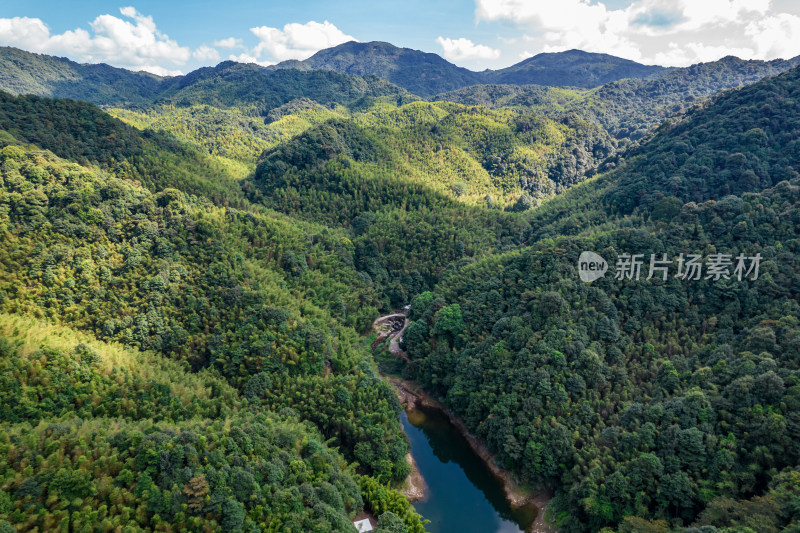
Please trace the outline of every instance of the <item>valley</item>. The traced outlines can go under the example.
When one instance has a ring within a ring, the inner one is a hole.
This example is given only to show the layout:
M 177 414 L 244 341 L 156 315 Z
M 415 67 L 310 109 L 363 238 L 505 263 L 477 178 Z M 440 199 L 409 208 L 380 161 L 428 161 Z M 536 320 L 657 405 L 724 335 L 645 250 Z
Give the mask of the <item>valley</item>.
M 158 76 L 0 47 L 0 457 L 0 531 L 311 531 L 352 533 L 355 517 L 372 516 L 378 533 L 443 533 L 451 531 L 678 532 L 793 532 L 800 523 L 800 60 L 718 60 L 685 67 L 661 67 L 575 50 L 537 55 L 505 69 L 470 72 L 437 56 L 378 42 L 350 43 L 268 67 L 229 60 L 179 76 Z M 645 275 L 656 257 L 735 258 L 741 254 L 762 260 L 756 277 L 705 275 L 692 280 Z M 609 272 L 588 284 L 579 278 L 578 257 L 591 250 L 607 261 Z M 644 257 L 641 281 L 614 274 L 631 253 Z

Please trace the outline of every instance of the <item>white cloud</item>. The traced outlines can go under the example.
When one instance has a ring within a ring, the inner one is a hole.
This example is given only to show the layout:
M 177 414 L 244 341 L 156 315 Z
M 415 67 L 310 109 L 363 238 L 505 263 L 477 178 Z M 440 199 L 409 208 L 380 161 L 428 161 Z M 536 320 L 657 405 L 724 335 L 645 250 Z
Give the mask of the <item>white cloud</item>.
M 179 76 L 185 73 L 180 69 L 170 69 L 157 65 L 142 65 L 134 67 L 129 67 L 130 70 L 139 71 L 143 71 L 158 75 L 159 76 Z
M 542 0 L 476 0 L 476 20 L 481 21 L 495 21 L 510 23 L 525 32 L 524 40 L 537 43 L 541 51 L 558 51 L 574 48 L 595 52 L 604 52 L 639 61 L 669 65 L 687 65 L 696 62 L 714 60 L 725 55 L 738 55 L 745 58 L 764 59 L 795 56 L 800 52 L 800 6 L 797 13 L 775 13 L 770 0 L 636 0 L 624 8 L 610 9 L 604 3 L 593 0 L 563 0 L 556 3 Z M 522 54 L 530 55 L 530 43 Z
M 93 63 L 104 62 L 136 70 L 145 70 L 159 74 L 180 72 L 173 68 L 183 66 L 192 56 L 190 48 L 180 45 L 158 30 L 152 18 L 141 14 L 132 7 L 123 7 L 119 10 L 124 19 L 106 14 L 99 16 L 89 24 L 94 34 L 80 28 L 53 35 L 41 19 L 28 17 L 0 18 L 0 44 L 19 47 L 29 51 L 68 56 L 79 61 Z M 210 54 L 207 50 L 201 53 L 206 55 Z
M 255 56 L 247 52 L 239 54 L 232 54 L 228 56 L 230 60 L 242 63 L 254 63 L 263 66 L 268 66 L 276 64 L 276 61 L 261 60 Z
M 762 16 L 768 11 L 770 0 L 682 0 L 679 4 L 686 21 L 678 27 L 682 30 L 696 30 L 710 25 L 735 23 L 751 12 Z
M 603 3 L 593 4 L 583 0 L 565 0 L 558 2 L 546 2 L 523 0 L 476 0 L 476 14 L 479 20 L 497 21 L 502 20 L 513 22 L 525 28 L 536 30 L 543 35 L 545 41 L 541 51 L 549 52 L 577 48 L 592 51 L 599 51 L 631 58 L 637 58 L 641 55 L 637 46 L 621 31 L 629 25 L 628 16 L 625 10 L 608 10 Z
M 453 61 L 476 59 L 497 59 L 500 55 L 500 51 L 489 47 L 485 45 L 476 44 L 467 38 L 452 39 L 439 36 L 435 41 L 442 46 L 444 57 Z
M 213 43 L 215 47 L 230 49 L 243 47 L 242 41 L 238 38 L 231 37 L 229 38 L 223 39 L 216 41 Z
M 749 23 L 745 29 L 745 34 L 751 39 L 756 49 L 756 55 L 762 57 L 778 57 L 789 58 L 800 55 L 800 17 L 792 14 L 783 13 L 765 18 Z
M 715 61 L 723 57 L 732 55 L 739 57 L 752 57 L 755 51 L 751 48 L 743 47 L 735 47 L 723 45 L 708 45 L 697 42 L 691 42 L 680 45 L 675 42 L 670 42 L 666 50 L 656 53 L 653 59 L 654 64 L 667 65 L 685 65 L 703 62 Z
M 322 23 L 311 21 L 304 24 L 294 23 L 287 24 L 281 29 L 264 26 L 251 28 L 251 32 L 258 38 L 259 42 L 249 55 L 261 61 L 282 61 L 291 59 L 304 60 L 320 50 L 338 45 L 356 39 L 340 30 L 333 24 L 326 20 Z
M 192 56 L 195 59 L 202 62 L 214 62 L 219 60 L 220 58 L 219 52 L 214 48 L 210 47 L 206 45 L 202 45 L 193 51 Z

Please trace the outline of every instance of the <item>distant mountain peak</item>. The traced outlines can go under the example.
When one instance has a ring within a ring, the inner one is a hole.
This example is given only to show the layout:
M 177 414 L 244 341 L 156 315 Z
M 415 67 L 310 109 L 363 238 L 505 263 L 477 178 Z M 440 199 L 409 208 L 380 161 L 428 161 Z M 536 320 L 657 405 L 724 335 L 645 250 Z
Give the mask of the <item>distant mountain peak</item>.
M 633 78 L 648 79 L 658 77 L 672 70 L 665 67 L 641 64 L 634 61 L 603 53 L 597 53 L 574 49 L 560 52 L 546 52 L 535 55 L 509 67 L 485 74 L 489 83 L 516 84 L 532 84 L 556 86 L 571 86 L 589 88 L 625 78 Z
M 535 55 L 505 69 L 476 72 L 453 64 L 437 54 L 399 47 L 387 42 L 379 41 L 364 42 L 351 41 L 320 51 L 304 61 L 286 61 L 269 68 L 276 69 L 294 68 L 301 70 L 318 69 L 331 70 L 347 74 L 366 75 L 371 74 L 392 82 L 420 96 L 429 97 L 439 93 L 477 84 L 498 83 L 591 87 L 626 77 L 637 78 L 649 78 L 661 75 L 670 70 L 663 67 L 642 65 L 633 61 L 606 54 L 596 53 L 575 49 L 558 52 L 546 52 Z
M 274 69 L 294 68 L 301 70 L 320 69 L 361 76 L 374 75 L 405 88 L 415 94 L 426 97 L 445 91 L 482 82 L 480 74 L 455 65 L 436 54 L 396 46 L 388 42 L 378 41 L 364 42 L 351 41 L 320 51 L 304 61 L 286 61 L 269 68 Z

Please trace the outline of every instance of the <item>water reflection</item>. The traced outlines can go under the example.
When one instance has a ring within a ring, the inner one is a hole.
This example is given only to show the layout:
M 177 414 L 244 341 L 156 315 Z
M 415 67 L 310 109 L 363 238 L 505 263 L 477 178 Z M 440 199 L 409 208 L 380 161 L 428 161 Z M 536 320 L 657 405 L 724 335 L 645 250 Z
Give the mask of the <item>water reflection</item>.
M 432 533 L 520 533 L 528 530 L 536 517 L 537 509 L 533 504 L 513 510 L 505 497 L 501 481 L 493 474 L 450 421 L 444 413 L 436 409 L 422 407 L 401 413 L 402 424 L 411 443 L 411 452 L 427 485 L 427 495 L 425 499 L 413 504 L 419 513 L 432 522 L 425 527 Z

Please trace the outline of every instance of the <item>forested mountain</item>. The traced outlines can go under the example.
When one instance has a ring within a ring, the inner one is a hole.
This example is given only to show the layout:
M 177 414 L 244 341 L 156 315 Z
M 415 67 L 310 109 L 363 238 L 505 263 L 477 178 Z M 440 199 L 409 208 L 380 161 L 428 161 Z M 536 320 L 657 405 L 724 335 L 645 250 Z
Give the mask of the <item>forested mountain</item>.
M 270 188 L 285 187 L 286 171 L 292 168 L 313 173 L 323 169 L 330 160 L 348 158 L 351 170 L 373 178 L 391 175 L 417 181 L 468 203 L 485 205 L 487 193 L 501 201 L 508 196 L 518 196 L 520 191 L 534 192 L 540 195 L 551 195 L 572 185 L 583 178 L 584 173 L 615 152 L 616 144 L 602 129 L 573 115 L 562 115 L 557 121 L 528 112 L 509 113 L 447 103 L 413 102 L 402 106 L 378 105 L 365 112 L 354 115 L 351 120 L 332 120 L 311 127 L 301 135 L 262 154 L 262 165 L 255 177 Z M 335 210 L 338 218 L 346 214 L 321 202 L 310 202 L 309 208 Z M 400 199 L 380 196 L 372 202 L 396 201 Z M 314 187 L 323 192 L 325 187 Z
M 624 531 L 661 531 L 682 526 L 748 527 L 764 532 L 798 528 L 800 407 L 796 387 L 800 374 L 800 260 L 800 158 L 798 154 L 800 70 L 796 69 L 726 95 L 674 127 L 665 126 L 618 169 L 569 190 L 533 213 L 531 244 L 450 272 L 434 291 L 415 298 L 404 342 L 412 362 L 407 373 L 435 393 L 523 479 L 558 489 L 552 508 L 560 530 L 597 531 L 606 526 Z M 577 258 L 588 249 L 607 260 L 609 273 L 589 285 L 580 281 Z M 679 278 L 681 253 L 702 256 L 702 276 Z M 624 254 L 642 254 L 641 277 L 615 275 Z M 736 270 L 738 256 L 760 258 L 758 275 Z M 708 269 L 714 256 L 731 259 L 724 277 Z M 659 270 L 648 280 L 651 256 L 669 265 L 666 275 Z
M 77 63 L 68 59 L 33 53 L 10 47 L 0 47 L 0 89 L 13 94 L 31 94 L 89 101 L 98 105 L 142 104 L 152 102 L 165 83 L 166 79 L 144 72 L 135 72 L 102 64 L 86 65 Z
M 400 48 L 385 42 L 372 42 L 364 43 L 352 41 L 316 53 L 304 61 L 290 60 L 268 68 L 279 69 L 295 69 L 306 70 L 317 69 L 361 76 L 373 75 L 391 82 L 419 96 L 426 97 L 457 88 L 482 82 L 484 75 L 452 64 L 438 55 L 405 48 Z
M 405 91 L 374 76 L 364 78 L 327 71 L 270 70 L 257 65 L 225 61 L 214 67 L 201 68 L 186 75 L 163 78 L 142 72 L 136 73 L 102 64 L 94 65 L 81 65 L 66 59 L 26 52 L 15 48 L 2 47 L 0 53 L 0 90 L 15 94 L 31 94 L 88 101 L 94 104 L 141 108 L 158 103 L 172 103 L 184 106 L 192 104 L 207 104 L 226 107 L 243 106 L 265 114 L 269 111 L 298 98 L 309 98 L 324 105 L 349 102 L 365 96 L 383 96 L 404 97 Z
M 524 85 L 531 84 L 560 87 L 574 87 L 591 88 L 624 78 L 641 79 L 657 78 L 672 70 L 664 67 L 645 65 L 629 60 L 605 54 L 592 53 L 574 49 L 566 51 L 553 53 L 541 53 L 506 68 L 482 73 L 483 83 Z
M 357 264 L 382 291 L 386 308 L 402 306 L 413 295 L 430 288 L 453 262 L 468 260 L 521 242 L 529 227 L 522 213 L 536 203 L 532 196 L 554 194 L 578 182 L 584 173 L 615 152 L 615 145 L 604 131 L 571 115 L 555 121 L 534 114 L 505 113 L 447 103 L 415 102 L 401 106 L 381 105 L 350 120 L 333 120 L 314 126 L 293 139 L 264 152 L 254 177 L 245 181 L 244 188 L 250 200 L 293 216 L 352 231 Z
M 0 477 L 0 527 L 48 531 L 63 530 L 132 528 L 154 529 L 172 525 L 191 529 L 220 528 L 237 532 L 261 522 L 286 531 L 351 531 L 347 513 L 364 507 L 356 474 L 346 467 L 342 456 L 324 444 L 324 436 L 301 422 L 293 411 L 257 414 L 230 384 L 208 372 L 190 374 L 178 364 L 154 354 L 94 340 L 73 330 L 32 319 L 0 314 L 0 359 L 3 406 L 0 442 L 4 456 Z M 314 506 L 291 506 L 301 492 Z
M 278 438 L 285 431 L 255 414 L 284 411 L 290 417 L 313 421 L 325 440 L 331 439 L 350 461 L 358 461 L 362 472 L 383 481 L 407 475 L 406 444 L 397 422 L 397 399 L 371 368 L 366 349 L 353 328 L 364 329 L 375 315 L 373 291 L 352 266 L 352 244 L 342 235 L 275 215 L 214 208 L 206 199 L 164 188 L 158 195 L 110 174 L 67 162 L 47 152 L 15 144 L 6 133 L 2 157 L 0 308 L 7 314 L 33 316 L 75 328 L 103 340 L 115 341 L 183 363 L 182 372 L 207 368 L 231 385 L 229 406 L 210 411 L 190 396 L 171 412 L 159 406 L 170 394 L 158 380 L 141 382 L 148 392 L 132 390 L 138 381 L 96 381 L 89 365 L 77 382 L 64 381 L 64 365 L 74 374 L 76 364 L 91 365 L 96 359 L 59 346 L 64 362 L 52 355 L 35 354 L 43 366 L 52 360 L 54 378 L 46 378 L 53 400 L 6 412 L 17 425 L 3 430 L 4 449 L 24 450 L 17 441 L 39 417 L 67 426 L 55 437 L 42 426 L 40 445 L 25 441 L 34 450 L 50 441 L 48 455 L 77 435 L 95 434 L 109 442 L 109 455 L 119 448 L 120 463 L 130 471 L 121 482 L 97 473 L 118 472 L 121 467 L 84 469 L 85 463 L 48 463 L 22 480 L 16 472 L 25 468 L 24 455 L 15 455 L 0 469 L 0 517 L 16 524 L 45 519 L 42 526 L 65 519 L 94 521 L 95 500 L 88 499 L 96 485 L 123 487 L 107 506 L 97 520 L 128 521 L 134 500 L 123 495 L 136 487 L 136 495 L 152 502 L 136 512 L 142 528 L 162 521 L 199 527 L 203 520 L 226 521 L 227 512 L 233 513 L 239 522 L 307 530 L 295 507 L 284 510 L 298 520 L 287 527 L 278 508 L 265 512 L 265 501 L 307 501 L 322 529 L 342 527 L 344 513 L 357 513 L 360 502 L 352 497 L 352 479 L 344 496 L 328 486 L 326 496 L 316 496 L 304 483 L 321 483 L 329 478 L 305 470 L 290 456 L 276 458 L 275 474 L 268 474 L 267 465 L 247 466 L 240 475 L 230 469 L 245 443 L 264 438 L 259 463 L 271 456 L 269 438 L 284 448 L 297 441 Z M 215 418 L 224 412 L 242 432 L 240 444 L 219 442 L 219 428 L 208 422 L 152 427 L 154 420 L 176 421 L 192 413 Z M 386 490 L 377 496 L 393 503 L 372 502 L 372 507 L 397 511 L 411 528 L 421 526 L 406 502 Z M 79 412 L 97 421 L 70 427 L 74 414 L 92 398 L 101 398 L 105 386 L 122 394 L 119 408 L 107 402 Z M 128 411 L 151 422 L 106 431 L 105 416 L 124 417 Z M 162 449 L 174 438 L 187 447 L 170 467 Z M 201 470 L 187 453 L 202 454 L 208 442 L 212 470 Z M 136 451 L 142 436 L 164 431 L 152 450 Z M 12 342 L 3 352 L 3 364 L 18 367 L 13 358 L 24 355 Z M 225 391 L 202 376 L 192 380 L 216 397 Z M 153 407 L 125 402 L 125 394 L 145 399 L 158 392 Z M 52 504 L 62 485 L 72 504 L 63 509 Z M 10 503 L 21 500 L 44 505 L 42 513 Z M 206 508 L 202 498 L 219 488 L 219 493 Z M 363 493 L 377 497 L 368 479 Z M 311 444 L 306 459 L 323 448 Z M 250 414 L 244 408 L 249 404 L 263 407 Z M 336 508 L 314 507 L 319 500 Z M 255 490 L 267 500 L 252 499 Z M 161 493 L 146 488 L 157 483 Z
M 611 82 L 590 90 L 565 89 L 540 85 L 476 85 L 436 95 L 433 100 L 457 102 L 467 105 L 480 105 L 496 109 L 507 107 L 534 109 L 541 114 L 556 116 L 569 111 L 599 124 L 617 139 L 638 139 L 667 118 L 678 114 L 724 90 L 748 85 L 767 77 L 779 74 L 800 64 L 800 56 L 789 60 L 775 60 L 771 61 L 745 60 L 730 56 L 716 61 L 673 69 L 654 79 L 625 79 Z
M 90 104 L 72 100 L 43 98 L 35 96 L 12 96 L 0 91 L 0 129 L 10 134 L 11 139 L 0 139 L 0 144 L 24 142 L 49 150 L 61 157 L 82 164 L 93 164 L 122 178 L 139 181 L 154 192 L 171 187 L 203 194 L 219 202 L 232 201 L 229 185 L 236 177 L 222 161 L 200 151 L 190 144 L 180 142 L 167 132 L 149 130 L 143 132 L 112 117 Z
M 456 66 L 437 55 L 395 46 L 384 42 L 349 42 L 319 52 L 304 61 L 291 60 L 269 67 L 225 61 L 214 67 L 205 67 L 183 76 L 163 77 L 102 65 L 82 65 L 66 59 L 31 53 L 8 47 L 0 47 L 0 89 L 13 94 L 32 94 L 89 101 L 98 105 L 145 106 L 155 103 L 194 104 L 254 107 L 265 112 L 299 98 L 305 97 L 326 105 L 351 101 L 361 96 L 404 96 L 394 85 L 422 97 L 463 103 L 502 106 L 512 93 L 521 105 L 522 99 L 536 98 L 542 90 L 526 86 L 590 88 L 604 86 L 597 93 L 606 108 L 610 106 L 615 115 L 632 107 L 657 108 L 661 114 L 646 123 L 649 128 L 677 103 L 685 104 L 727 88 L 747 84 L 796 66 L 800 60 L 746 61 L 733 57 L 680 69 L 644 65 L 606 54 L 589 53 L 578 50 L 539 54 L 504 69 L 475 72 Z M 513 87 L 489 89 L 495 94 L 488 98 L 482 85 L 506 84 Z M 390 82 L 381 84 L 375 78 Z
M 523 85 L 534 84 L 561 87 L 593 87 L 624 78 L 655 78 L 671 70 L 663 67 L 643 65 L 632 61 L 605 54 L 599 54 L 573 50 L 563 52 L 539 54 L 504 69 L 476 72 L 454 65 L 437 55 L 406 48 L 399 48 L 386 42 L 372 42 L 364 43 L 351 41 L 316 53 L 310 58 L 302 61 L 290 60 L 268 68 L 281 69 L 320 69 L 361 76 L 374 75 L 404 88 L 414 94 L 427 98 L 444 92 L 481 84 L 510 84 Z
M 536 56 L 504 72 L 508 78 L 574 86 L 582 78 L 588 88 L 479 84 L 420 99 L 492 75 L 461 70 L 436 56 L 376 43 L 347 43 L 302 62 L 271 68 L 228 62 L 169 79 L 2 48 L 0 89 L 39 96 L 0 93 L 0 457 L 0 531 L 101 529 L 273 531 L 353 531 L 350 521 L 364 509 L 379 517 L 379 533 L 423 533 L 424 522 L 396 489 L 410 472 L 397 397 L 378 371 L 370 349 L 373 319 L 411 303 L 402 359 L 391 365 L 436 396 L 525 484 L 555 492 L 549 509 L 560 531 L 677 532 L 800 530 L 800 107 L 799 60 L 762 62 L 730 58 L 667 72 L 607 56 L 574 51 Z M 585 250 L 602 255 L 609 271 L 591 284 L 580 281 L 578 259 Z M 635 253 L 643 257 L 639 279 L 614 274 Z M 678 277 L 693 254 L 703 258 L 701 277 Z M 658 258 L 669 270 L 649 270 Z M 713 261 L 729 275 L 714 276 Z
M 353 101 L 366 96 L 389 96 L 399 99 L 406 95 L 405 91 L 394 85 L 374 76 L 364 78 L 327 71 L 302 71 L 291 69 L 273 71 L 257 65 L 226 61 L 214 67 L 202 68 L 176 80 L 159 95 L 158 100 L 179 105 L 204 104 L 225 107 L 253 107 L 264 113 L 299 98 L 308 98 L 324 105 L 339 104 Z
M 451 262 L 518 242 L 527 225 L 523 218 L 503 211 L 523 211 L 535 204 L 531 195 L 547 196 L 569 187 L 616 150 L 613 141 L 598 127 L 569 115 L 554 121 L 531 113 L 512 113 L 440 103 L 414 102 L 398 106 L 393 97 L 331 109 L 299 99 L 270 113 L 269 125 L 234 108 L 218 108 L 206 105 L 153 107 L 147 112 L 115 110 L 116 114 L 145 129 L 141 133 L 85 103 L 5 95 L 0 106 L 0 125 L 16 136 L 77 162 L 97 164 L 121 177 L 138 180 L 155 192 L 169 186 L 186 192 L 201 193 L 218 203 L 243 208 L 249 204 L 263 205 L 296 217 L 350 230 L 359 267 L 379 289 L 379 307 L 388 308 L 404 304 L 410 296 L 431 288 Z M 415 239 L 389 237 L 396 232 L 429 233 L 445 209 L 454 221 L 435 232 L 456 231 L 457 238 L 426 239 L 423 247 Z M 239 183 L 236 178 L 253 168 L 260 150 L 265 150 L 254 176 Z M 231 160 L 245 167 L 230 169 Z
M 621 80 L 596 89 L 595 95 L 599 105 L 594 113 L 601 124 L 616 137 L 638 138 L 668 117 L 686 109 L 708 97 L 727 89 L 748 85 L 767 77 L 776 75 L 800 65 L 800 56 L 787 60 L 778 59 L 773 61 L 745 60 L 729 56 L 716 61 L 698 64 L 674 70 L 660 78 L 648 81 L 636 80 Z

